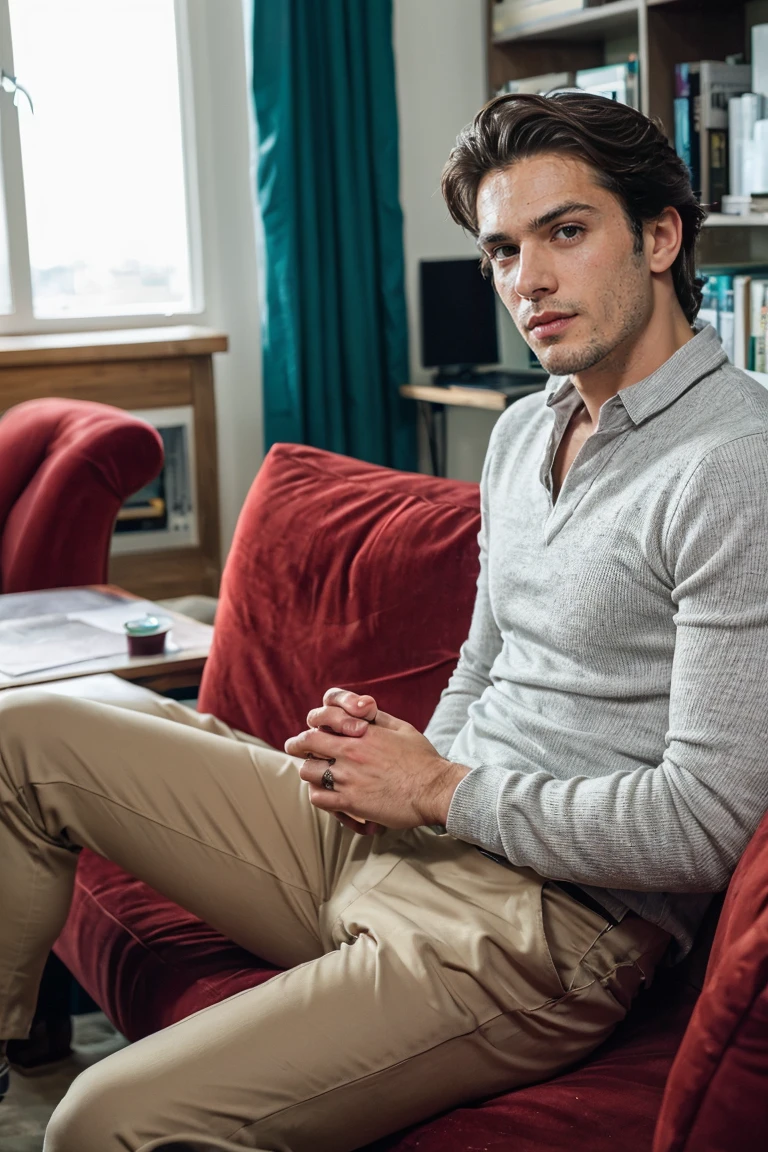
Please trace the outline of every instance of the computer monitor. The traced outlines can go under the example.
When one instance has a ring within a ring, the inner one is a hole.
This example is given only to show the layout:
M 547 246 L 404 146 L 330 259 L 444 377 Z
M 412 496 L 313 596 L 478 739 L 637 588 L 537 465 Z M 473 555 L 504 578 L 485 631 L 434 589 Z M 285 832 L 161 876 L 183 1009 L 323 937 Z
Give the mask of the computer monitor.
M 446 260 L 420 260 L 420 302 L 422 366 L 438 368 L 438 375 L 459 375 L 469 373 L 478 365 L 496 364 L 499 360 L 495 295 L 491 281 L 482 276 L 478 257 Z

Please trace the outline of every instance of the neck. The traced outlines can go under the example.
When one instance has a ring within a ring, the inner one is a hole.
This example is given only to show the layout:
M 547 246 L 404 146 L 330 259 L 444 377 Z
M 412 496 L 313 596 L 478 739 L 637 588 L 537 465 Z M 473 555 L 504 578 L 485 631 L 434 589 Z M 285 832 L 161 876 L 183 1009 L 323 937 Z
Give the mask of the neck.
M 694 334 L 675 296 L 670 300 L 665 292 L 662 299 L 656 300 L 648 322 L 640 332 L 628 338 L 600 362 L 584 372 L 575 374 L 571 378 L 582 399 L 593 426 L 596 426 L 602 404 L 623 389 L 651 375 L 692 338 Z

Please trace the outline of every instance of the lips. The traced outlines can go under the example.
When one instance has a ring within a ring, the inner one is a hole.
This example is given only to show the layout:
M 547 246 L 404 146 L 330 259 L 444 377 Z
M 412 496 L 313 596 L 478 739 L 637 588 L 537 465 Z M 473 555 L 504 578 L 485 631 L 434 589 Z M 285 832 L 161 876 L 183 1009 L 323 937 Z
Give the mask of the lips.
M 532 317 L 528 325 L 528 329 L 536 339 L 542 339 L 559 334 L 565 330 L 570 323 L 575 318 L 575 314 L 545 313 Z

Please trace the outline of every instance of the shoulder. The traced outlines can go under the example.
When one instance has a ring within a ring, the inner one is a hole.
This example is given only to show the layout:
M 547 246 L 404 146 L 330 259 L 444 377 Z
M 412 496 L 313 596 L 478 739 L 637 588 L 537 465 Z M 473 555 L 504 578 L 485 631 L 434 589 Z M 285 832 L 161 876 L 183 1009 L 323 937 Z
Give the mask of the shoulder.
M 727 362 L 703 380 L 680 401 L 680 442 L 689 444 L 687 476 L 730 465 L 749 472 L 763 474 L 768 466 L 768 390 L 751 375 Z

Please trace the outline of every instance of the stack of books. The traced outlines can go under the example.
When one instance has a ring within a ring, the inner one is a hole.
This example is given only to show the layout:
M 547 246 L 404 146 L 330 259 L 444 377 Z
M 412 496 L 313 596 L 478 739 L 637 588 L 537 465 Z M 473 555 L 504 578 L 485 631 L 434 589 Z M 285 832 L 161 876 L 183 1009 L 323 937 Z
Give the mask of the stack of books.
M 496 91 L 496 95 L 521 93 L 545 95 L 553 90 L 576 87 L 576 73 L 570 72 L 549 73 L 531 77 L 509 81 Z
M 768 193 L 768 24 L 754 25 L 751 31 L 752 65 L 733 61 L 701 61 L 675 65 L 674 129 L 676 150 L 688 165 L 694 190 L 706 208 L 737 214 L 745 214 L 759 209 L 752 199 L 753 195 Z
M 728 139 L 729 101 L 750 92 L 752 79 L 751 65 L 735 64 L 718 61 L 693 62 L 675 65 L 675 94 L 674 101 L 675 149 L 688 166 L 694 191 L 704 205 L 715 210 L 720 210 L 723 195 L 729 194 L 729 144 Z
M 640 96 L 638 62 L 636 58 L 632 57 L 625 62 L 576 71 L 576 86 L 590 93 L 597 94 L 637 109 L 640 107 Z
M 768 276 L 732 275 L 714 275 L 708 277 L 703 290 L 703 298 L 699 318 L 712 324 L 718 332 L 725 351 L 737 367 L 764 373 L 768 372 Z
M 545 94 L 558 89 L 579 88 L 639 109 L 639 83 L 638 62 L 634 58 L 625 62 L 572 72 L 551 73 L 510 81 L 497 91 L 497 95 L 515 93 Z
M 493 34 L 498 37 L 510 33 L 518 32 L 527 25 L 532 25 L 553 18 L 579 11 L 589 6 L 586 0 L 496 0 L 493 6 Z
M 702 302 L 697 319 L 710 323 L 719 334 L 723 347 L 732 363 L 736 363 L 735 306 L 734 277 L 727 275 L 709 275 L 706 280 L 703 290 Z M 747 348 L 742 339 L 739 355 L 743 362 L 739 366 L 747 368 Z M 741 327 L 744 331 L 744 317 L 740 315 Z M 743 307 L 743 294 L 740 301 Z

